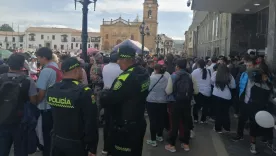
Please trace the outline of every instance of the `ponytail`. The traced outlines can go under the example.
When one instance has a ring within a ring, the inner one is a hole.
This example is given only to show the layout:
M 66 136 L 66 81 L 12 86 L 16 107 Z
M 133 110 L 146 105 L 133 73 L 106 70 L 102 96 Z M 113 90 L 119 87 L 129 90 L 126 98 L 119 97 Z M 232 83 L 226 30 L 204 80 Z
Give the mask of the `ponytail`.
M 207 76 L 207 69 L 205 68 L 206 64 L 204 60 L 202 59 L 200 60 L 198 60 L 197 64 L 198 64 L 200 69 L 202 69 L 203 74 L 202 75 L 202 79 L 205 80 L 206 80 Z
M 202 71 L 203 72 L 202 77 L 203 80 L 206 80 L 207 76 L 207 69 L 205 68 L 203 68 Z

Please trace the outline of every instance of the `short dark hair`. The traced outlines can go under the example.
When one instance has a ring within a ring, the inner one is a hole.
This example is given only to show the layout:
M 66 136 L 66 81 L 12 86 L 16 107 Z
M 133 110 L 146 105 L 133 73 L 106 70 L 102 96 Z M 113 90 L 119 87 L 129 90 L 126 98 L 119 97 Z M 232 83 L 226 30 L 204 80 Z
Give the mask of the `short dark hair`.
M 186 69 L 187 64 L 187 60 L 183 58 L 180 58 L 176 60 L 176 66 L 177 66 L 181 69 Z
M 211 58 L 212 63 L 216 63 L 218 59 L 217 60 L 217 56 L 216 58 L 215 56 Z
M 116 63 L 118 59 L 118 53 L 114 52 L 116 53 L 111 53 L 110 56 L 110 62 L 112 63 Z
M 5 65 L 6 64 L 1 64 L 0 67 L 0 74 L 8 73 L 9 69 L 9 66 Z
M 24 67 L 25 57 L 22 55 L 18 53 L 14 53 L 16 54 L 12 54 L 9 58 L 7 62 L 7 63 L 11 70 L 22 70 L 20 69 Z
M 69 54 L 65 54 L 61 55 L 59 59 L 61 62 L 71 57 Z
M 36 56 L 42 57 L 43 59 L 43 57 L 47 59 L 48 60 L 52 60 L 53 56 L 52 57 L 53 53 L 51 49 L 46 47 L 43 47 L 37 50 L 39 51 L 36 52 Z

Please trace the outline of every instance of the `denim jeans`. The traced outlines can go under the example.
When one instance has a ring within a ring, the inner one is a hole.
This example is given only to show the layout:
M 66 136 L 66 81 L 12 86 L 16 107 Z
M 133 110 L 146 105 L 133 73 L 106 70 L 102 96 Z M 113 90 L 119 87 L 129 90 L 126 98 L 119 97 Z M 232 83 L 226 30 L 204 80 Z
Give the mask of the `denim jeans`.
M 3 126 L 4 125 L 0 126 L 0 156 L 9 156 L 12 144 L 14 144 L 14 156 L 28 156 L 27 149 L 27 142 L 26 144 L 23 140 L 23 132 L 20 128 L 20 125 L 13 125 Z

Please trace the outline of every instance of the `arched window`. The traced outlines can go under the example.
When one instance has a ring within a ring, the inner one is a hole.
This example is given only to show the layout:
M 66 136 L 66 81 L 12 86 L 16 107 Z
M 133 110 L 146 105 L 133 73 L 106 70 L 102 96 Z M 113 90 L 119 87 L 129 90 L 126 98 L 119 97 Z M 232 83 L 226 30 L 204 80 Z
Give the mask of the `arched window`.
M 131 40 L 134 40 L 134 35 L 131 35 Z
M 116 43 L 117 46 L 119 44 L 123 41 L 119 39 L 118 39 Z
M 106 34 L 105 37 L 105 39 L 108 39 L 108 34 Z
M 109 50 L 109 48 L 110 46 L 108 41 L 105 41 L 104 44 L 104 50 L 107 50 L 105 51 Z
M 149 10 L 148 13 L 148 18 L 152 18 L 152 10 Z

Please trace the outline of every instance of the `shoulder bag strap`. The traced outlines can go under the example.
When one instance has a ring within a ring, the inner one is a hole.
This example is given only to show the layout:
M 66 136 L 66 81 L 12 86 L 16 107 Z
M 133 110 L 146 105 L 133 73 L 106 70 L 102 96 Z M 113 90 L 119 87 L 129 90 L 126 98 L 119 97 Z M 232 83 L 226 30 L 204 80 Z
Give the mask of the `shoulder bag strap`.
M 162 75 L 159 79 L 153 86 L 149 91 L 149 94 L 159 82 L 163 77 L 165 75 Z

